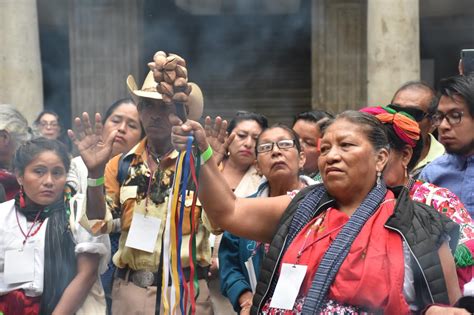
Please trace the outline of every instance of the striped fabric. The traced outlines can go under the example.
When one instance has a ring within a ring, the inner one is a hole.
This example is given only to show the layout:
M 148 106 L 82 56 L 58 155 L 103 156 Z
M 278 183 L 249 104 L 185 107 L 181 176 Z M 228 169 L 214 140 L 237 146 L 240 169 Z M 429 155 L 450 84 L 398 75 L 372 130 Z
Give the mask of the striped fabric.
M 367 220 L 373 215 L 383 200 L 387 190 L 384 183 L 382 181 L 381 184 L 374 187 L 354 213 L 330 246 L 323 257 L 315 275 L 310 289 L 305 299 L 303 310 L 302 314 L 318 314 L 325 301 L 328 290 L 334 279 L 341 265 L 345 259 L 354 240 Z M 300 203 L 292 221 L 289 231 L 287 244 L 290 244 L 299 231 L 312 219 L 316 212 L 318 204 L 323 196 L 326 192 L 322 185 L 314 188 Z
M 382 181 L 379 185 L 375 186 L 370 192 L 365 199 L 352 215 L 348 222 L 344 226 L 327 250 L 322 259 L 307 295 L 305 301 L 303 308 L 303 314 L 318 314 L 326 298 L 327 293 L 337 273 L 348 253 L 352 243 L 359 233 L 365 223 L 375 212 L 384 199 L 387 189 Z M 299 216 L 297 211 L 296 216 Z

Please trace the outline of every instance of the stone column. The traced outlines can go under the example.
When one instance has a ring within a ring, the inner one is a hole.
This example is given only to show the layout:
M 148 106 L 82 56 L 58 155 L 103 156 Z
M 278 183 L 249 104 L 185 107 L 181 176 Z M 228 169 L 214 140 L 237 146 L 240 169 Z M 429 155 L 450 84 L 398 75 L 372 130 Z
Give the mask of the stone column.
M 420 49 L 419 26 L 419 0 L 367 0 L 368 9 L 367 18 L 367 102 L 369 106 L 384 105 L 389 103 L 395 91 L 406 81 L 420 79 Z
M 140 59 L 143 35 L 142 19 L 143 15 L 143 1 L 139 0 L 134 1 L 124 0 L 97 0 L 93 1 L 71 0 L 69 13 L 70 21 L 69 35 L 71 70 L 71 115 L 75 117 L 85 111 L 91 113 L 99 112 L 103 113 L 107 107 L 117 100 L 129 96 L 126 84 L 127 74 L 132 74 L 140 86 L 145 76 L 146 64 Z
M 43 107 L 43 91 L 42 74 L 40 54 L 37 6 L 35 0 L 0 0 L 0 19 L 1 23 L 0 36 L 0 41 L 1 45 L 0 52 L 0 103 L 4 103 L 14 105 L 28 120 L 30 124 Z
M 327 110 L 334 113 L 338 113 L 347 109 L 358 109 L 366 102 L 366 21 L 366 2 L 361 0 L 312 0 L 311 62 L 312 66 L 312 108 Z

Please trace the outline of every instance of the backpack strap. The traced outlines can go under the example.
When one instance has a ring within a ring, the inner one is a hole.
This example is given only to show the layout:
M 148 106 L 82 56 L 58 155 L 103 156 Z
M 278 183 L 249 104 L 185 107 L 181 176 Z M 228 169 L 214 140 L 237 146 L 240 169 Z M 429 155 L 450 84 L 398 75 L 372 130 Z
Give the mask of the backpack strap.
M 128 175 L 128 171 L 133 158 L 133 154 L 128 155 L 122 154 L 119 160 L 118 165 L 117 180 L 120 186 L 122 186 Z

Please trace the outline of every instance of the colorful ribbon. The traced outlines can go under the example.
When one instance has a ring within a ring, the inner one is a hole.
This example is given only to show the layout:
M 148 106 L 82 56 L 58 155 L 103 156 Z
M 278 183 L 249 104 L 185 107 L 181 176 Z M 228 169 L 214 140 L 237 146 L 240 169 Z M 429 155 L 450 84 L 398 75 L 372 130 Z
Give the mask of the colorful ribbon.
M 180 152 L 176 164 L 176 170 L 172 188 L 169 197 L 167 219 L 165 230 L 163 245 L 163 274 L 161 291 L 163 308 L 165 314 L 176 314 L 179 307 L 181 314 L 185 314 L 188 307 L 188 299 L 191 303 L 190 314 L 194 314 L 196 310 L 196 299 L 199 293 L 199 287 L 197 275 L 195 272 L 196 260 L 196 224 L 195 215 L 197 199 L 197 180 L 199 172 L 199 162 L 196 166 L 192 152 L 192 146 L 193 138 L 188 136 L 187 146 L 186 151 Z M 181 263 L 181 254 L 183 231 L 183 224 L 185 211 L 185 203 L 189 179 L 192 179 L 196 188 L 193 197 L 190 214 L 191 233 L 188 246 L 189 246 L 190 275 L 189 284 L 186 281 Z M 170 274 L 171 276 L 171 286 L 169 303 L 167 294 Z
M 395 132 L 400 139 L 412 147 L 415 147 L 417 142 L 420 138 L 420 129 L 418 124 L 414 118 L 406 112 L 400 111 L 398 112 L 394 109 L 383 106 L 379 106 L 377 107 L 367 107 L 360 110 L 362 112 L 370 114 L 374 116 L 380 121 L 385 124 L 391 124 Z

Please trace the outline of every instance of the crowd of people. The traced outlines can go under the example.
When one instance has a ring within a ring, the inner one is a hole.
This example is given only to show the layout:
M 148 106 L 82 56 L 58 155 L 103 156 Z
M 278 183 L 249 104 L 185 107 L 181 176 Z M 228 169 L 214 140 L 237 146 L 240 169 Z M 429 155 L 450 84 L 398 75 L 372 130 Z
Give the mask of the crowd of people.
M 200 123 L 205 99 L 198 85 L 188 82 L 186 64 L 180 56 L 158 53 L 140 89 L 130 75 L 126 82 L 131 97 L 117 100 L 103 113 L 85 113 L 74 119 L 72 130 L 65 130 L 58 114 L 49 110 L 42 111 L 32 125 L 11 105 L 0 106 L 0 314 L 238 314 L 471 314 L 474 310 L 474 119 L 474 74 L 462 74 L 440 80 L 438 91 L 421 81 L 407 82 L 395 90 L 391 103 L 332 114 L 318 109 L 297 114 L 291 127 L 280 123 L 270 125 L 262 113 L 239 111 L 229 120 L 207 117 Z M 195 286 L 198 294 L 176 294 L 170 264 L 171 192 L 178 173 L 176 161 L 191 139 L 199 170 L 196 182 L 184 186 L 183 202 L 182 242 L 178 243 L 181 292 Z M 166 82 L 155 81 L 166 73 Z M 72 144 L 79 154 L 72 157 Z

